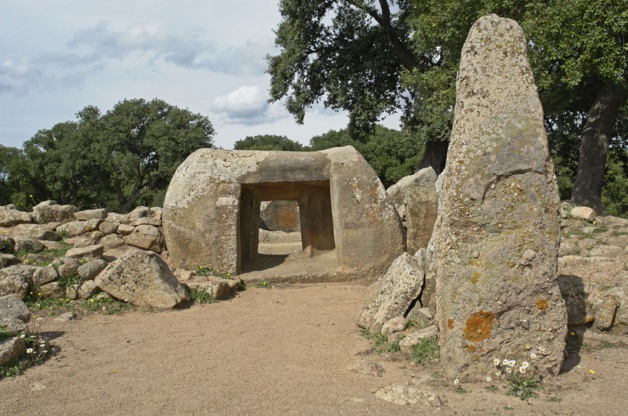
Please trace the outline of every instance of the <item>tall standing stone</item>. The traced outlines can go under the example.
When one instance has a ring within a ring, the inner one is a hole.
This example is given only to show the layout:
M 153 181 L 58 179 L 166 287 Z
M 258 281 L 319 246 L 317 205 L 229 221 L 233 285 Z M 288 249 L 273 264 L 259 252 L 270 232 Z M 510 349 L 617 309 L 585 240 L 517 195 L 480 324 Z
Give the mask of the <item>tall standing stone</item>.
M 543 122 L 543 112 L 527 57 L 524 33 L 516 22 L 491 14 L 478 19 L 471 29 L 463 48 L 458 76 L 455 115 L 433 244 L 437 283 L 437 303 L 441 350 L 441 361 L 447 376 L 464 380 L 482 380 L 496 372 L 493 362 L 497 358 L 531 362 L 531 356 L 536 358 L 528 372 L 538 376 L 557 375 L 562 364 L 567 322 L 566 311 L 557 283 L 557 260 L 559 244 L 559 198 Z

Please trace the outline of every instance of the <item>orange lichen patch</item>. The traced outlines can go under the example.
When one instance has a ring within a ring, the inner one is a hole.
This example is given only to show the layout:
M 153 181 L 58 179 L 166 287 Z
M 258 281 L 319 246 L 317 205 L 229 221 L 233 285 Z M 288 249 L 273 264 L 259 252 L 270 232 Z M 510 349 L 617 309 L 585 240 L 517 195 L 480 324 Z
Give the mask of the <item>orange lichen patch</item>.
M 476 347 L 473 345 L 468 345 L 466 348 L 467 352 L 472 353 L 476 351 Z
M 481 276 L 479 272 L 475 271 L 472 276 L 471 281 L 472 284 L 476 284 Z
M 538 300 L 536 304 L 539 310 L 544 311 L 549 307 L 547 300 L 546 300 L 542 298 Z
M 448 320 L 447 324 L 448 328 L 453 330 L 454 328 L 454 320 L 452 319 L 448 319 Z
M 467 319 L 464 331 L 465 340 L 466 339 L 473 342 L 479 342 L 489 338 L 491 334 L 491 328 L 495 321 L 495 317 L 493 313 L 480 310 L 480 311 L 473 314 Z

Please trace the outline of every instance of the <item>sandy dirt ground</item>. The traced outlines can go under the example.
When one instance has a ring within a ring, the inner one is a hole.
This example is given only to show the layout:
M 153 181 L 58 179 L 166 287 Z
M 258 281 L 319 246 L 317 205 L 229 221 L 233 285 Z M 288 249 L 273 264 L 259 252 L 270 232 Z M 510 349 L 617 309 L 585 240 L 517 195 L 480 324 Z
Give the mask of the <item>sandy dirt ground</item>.
M 139 311 L 118 315 L 90 314 L 68 322 L 59 322 L 46 316 L 34 320 L 60 351 L 42 365 L 28 369 L 23 376 L 0 380 L 0 415 L 495 415 L 628 415 L 628 350 L 618 343 L 608 348 L 588 348 L 570 358 L 568 371 L 546 385 L 539 398 L 523 401 L 505 394 L 506 390 L 487 391 L 484 384 L 463 385 L 464 392 L 457 392 L 451 381 L 439 378 L 438 366 L 416 367 L 399 354 L 379 355 L 370 351 L 372 343 L 361 336 L 355 324 L 355 317 L 369 295 L 371 288 L 345 284 L 320 284 L 267 289 L 249 288 L 232 300 L 175 311 L 154 313 Z M 401 406 L 378 399 L 374 394 L 379 388 L 393 383 L 406 384 L 413 380 L 432 380 L 418 385 L 420 389 L 437 394 L 443 403 L 440 409 L 419 404 Z M 378 362 L 385 370 L 381 377 L 353 372 L 347 369 L 360 358 Z

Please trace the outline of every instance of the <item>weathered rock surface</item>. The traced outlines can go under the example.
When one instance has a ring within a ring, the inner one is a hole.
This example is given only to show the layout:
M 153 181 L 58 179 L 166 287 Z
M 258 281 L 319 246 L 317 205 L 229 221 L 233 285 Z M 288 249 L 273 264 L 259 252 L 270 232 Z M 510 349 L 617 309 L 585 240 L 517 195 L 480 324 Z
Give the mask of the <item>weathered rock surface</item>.
M 387 193 L 400 214 L 406 230 L 407 251 L 412 255 L 420 248 L 426 248 L 431 237 L 438 211 L 438 197 L 435 184 L 437 176 L 432 168 L 425 168 L 412 175 L 404 177 L 397 183 L 388 188 Z
M 23 251 L 33 253 L 38 253 L 44 250 L 45 247 L 39 241 L 35 239 L 30 237 L 17 236 L 14 237 L 15 245 L 15 251 Z
M 0 296 L 12 295 L 13 294 L 18 295 L 20 299 L 24 299 L 27 294 L 29 285 L 32 281 L 32 278 L 36 268 L 31 266 L 20 265 L 16 265 L 1 269 L 0 270 Z
M 169 253 L 174 267 L 192 270 L 200 264 L 208 264 L 216 268 L 239 273 L 256 261 L 259 232 L 259 202 L 266 200 L 296 200 L 299 204 L 303 247 L 313 256 L 320 252 L 333 250 L 337 261 L 336 275 L 340 276 L 345 271 L 381 271 L 404 250 L 405 244 L 400 220 L 381 183 L 373 170 L 355 149 L 348 146 L 317 152 L 288 152 L 228 151 L 212 149 L 200 149 L 193 153 L 178 168 L 171 181 L 164 201 L 163 218 L 163 229 Z
M 79 211 L 74 213 L 74 217 L 78 220 L 88 221 L 89 220 L 102 220 L 106 219 L 108 214 L 106 210 L 101 208 L 102 209 L 96 209 Z
M 71 205 L 58 205 L 56 201 L 49 200 L 40 203 L 33 208 L 33 216 L 35 221 L 39 223 L 61 222 L 74 219 L 74 214 L 76 211 L 76 207 Z
M 88 280 L 92 280 L 107 266 L 107 262 L 101 259 L 97 259 L 85 263 L 79 266 L 77 270 L 78 275 L 84 281 Z
M 405 336 L 402 340 L 399 341 L 400 350 L 409 354 L 411 354 L 413 347 L 419 343 L 422 340 L 438 335 L 438 330 L 434 324 L 428 327 L 421 329 L 414 329 L 413 327 L 411 331 L 406 331 Z
M 261 221 L 260 228 L 271 231 L 275 231 L 292 232 L 300 230 L 299 210 L 297 201 L 271 201 L 262 204 L 260 211 L 260 219 Z
M 24 302 L 16 295 L 9 295 L 5 296 L 0 296 L 0 327 L 4 327 L 9 333 L 16 334 L 25 331 L 26 325 L 30 319 L 30 311 Z
M 72 236 L 77 236 L 83 234 L 85 231 L 85 221 L 73 221 L 61 225 L 57 228 L 57 232 L 66 234 Z
M 570 212 L 571 216 L 578 219 L 582 219 L 587 221 L 592 222 L 594 221 L 596 217 L 595 212 L 594 210 L 588 207 L 574 207 Z
M 357 321 L 358 325 L 368 329 L 373 333 L 381 331 L 384 324 L 391 319 L 405 315 L 413 302 L 419 297 L 424 279 L 424 272 L 419 266 L 418 261 L 407 253 L 403 253 L 392 264 L 380 281 L 376 283 L 374 294 L 360 313 Z
M 480 380 L 492 371 L 493 356 L 515 356 L 528 343 L 543 346 L 548 353 L 539 364 L 539 376 L 557 375 L 562 364 L 567 320 L 566 311 L 556 280 L 556 270 L 559 240 L 559 200 L 543 122 L 543 113 L 527 58 L 525 36 L 516 22 L 492 14 L 478 19 L 471 29 L 463 48 L 458 78 L 454 121 L 444 176 L 434 239 L 434 260 L 442 365 L 447 376 L 464 380 Z
M 163 248 L 163 237 L 157 227 L 150 225 L 140 225 L 135 228 L 131 234 L 127 236 L 125 240 L 128 245 L 137 247 L 146 250 L 161 252 Z
M 189 296 L 164 262 L 156 253 L 138 250 L 133 250 L 125 254 L 112 263 L 96 277 L 95 281 L 99 288 L 116 298 L 123 300 L 137 306 L 147 306 L 162 309 L 172 308 L 183 301 L 189 300 Z
M 36 289 L 43 285 L 54 281 L 58 279 L 59 275 L 57 269 L 51 264 L 44 267 L 38 267 L 35 271 L 33 275 L 33 284 Z
M 24 354 L 26 349 L 26 344 L 23 338 L 16 337 L 12 338 L 9 338 L 3 341 L 0 341 L 0 367 L 10 363 L 15 360 L 16 360 Z
M 93 260 L 102 257 L 104 249 L 103 245 L 98 244 L 89 246 L 70 249 L 66 254 L 66 257 L 79 259 L 86 260 Z
M 33 221 L 30 214 L 25 212 L 7 208 L 0 206 L 0 227 L 10 227 L 18 224 L 25 223 L 29 223 Z
M 0 268 L 4 268 L 19 263 L 19 260 L 13 255 L 12 254 L 0 253 Z
M 12 234 L 15 236 L 20 236 L 33 238 L 39 240 L 55 241 L 59 239 L 58 235 L 54 231 L 58 224 L 59 223 L 50 223 L 46 224 L 20 224 L 12 228 Z

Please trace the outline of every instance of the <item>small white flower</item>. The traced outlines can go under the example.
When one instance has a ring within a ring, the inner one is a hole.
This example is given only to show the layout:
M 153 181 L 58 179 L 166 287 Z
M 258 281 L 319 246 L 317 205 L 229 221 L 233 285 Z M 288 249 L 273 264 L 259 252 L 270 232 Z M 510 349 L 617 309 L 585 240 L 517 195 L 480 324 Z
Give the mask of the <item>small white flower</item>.
M 40 351 L 44 354 L 45 354 L 49 351 L 45 350 Z
M 509 365 L 509 361 L 508 359 L 504 359 L 501 364 L 504 366 L 508 366 Z
M 487 382 L 491 382 L 491 380 L 492 380 L 490 376 L 487 376 L 486 379 Z
M 510 367 L 514 367 L 516 365 L 516 361 L 514 360 L 510 360 L 509 365 Z
M 532 360 L 536 360 L 537 356 L 537 355 L 533 353 L 531 354 L 530 355 L 530 359 Z
M 31 348 L 29 348 L 26 350 L 27 354 L 31 354 L 33 353 L 33 349 Z
M 538 349 L 539 354 L 540 353 L 544 353 L 545 352 L 545 348 L 542 346 L 541 345 Z
M 530 344 L 526 344 L 525 347 L 526 350 L 528 350 L 532 347 L 531 346 Z
M 502 362 L 500 360 L 496 358 L 495 360 L 494 358 L 494 362 L 493 360 L 495 366 L 500 366 L 498 365 Z
M 526 367 L 521 366 L 519 369 L 519 372 L 523 374 L 525 374 L 526 370 Z
M 24 339 L 22 338 L 25 338 L 25 334 L 21 334 L 20 337 L 20 338 Z
M 459 383 L 459 379 L 456 379 L 452 382 L 456 385 L 460 384 Z
M 511 367 L 507 367 L 506 370 L 506 372 L 510 374 L 512 372 L 512 368 Z
M 523 361 L 521 366 L 524 368 L 528 368 L 529 367 L 529 363 L 527 361 Z
M 495 375 L 499 377 L 500 375 L 501 377 L 502 373 L 501 371 L 497 371 L 496 370 Z

